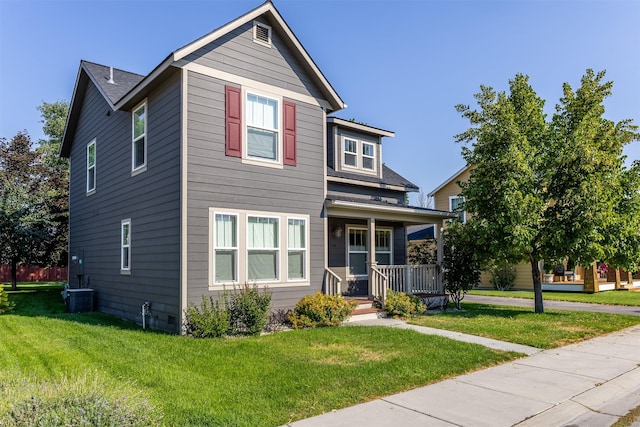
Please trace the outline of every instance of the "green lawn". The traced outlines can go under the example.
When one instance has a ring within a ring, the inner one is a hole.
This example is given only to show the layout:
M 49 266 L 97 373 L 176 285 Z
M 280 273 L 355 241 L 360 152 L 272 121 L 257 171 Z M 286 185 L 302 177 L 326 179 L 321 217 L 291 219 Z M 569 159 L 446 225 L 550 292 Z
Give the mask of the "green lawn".
M 8 295 L 16 307 L 12 313 L 0 315 L 0 365 L 8 369 L 16 369 L 48 381 L 95 372 L 115 383 L 133 381 L 146 397 L 163 412 L 166 424 L 183 426 L 232 425 L 270 426 L 282 424 L 434 382 L 469 371 L 515 359 L 519 354 L 494 351 L 483 347 L 397 329 L 366 327 L 348 327 L 286 332 L 251 338 L 197 340 L 175 335 L 142 331 L 136 326 L 101 313 L 65 314 L 59 286 L 32 285 L 32 290 L 22 285 L 23 291 Z
M 543 294 L 543 299 L 550 300 L 568 301 L 603 304 L 617 305 L 640 306 L 640 292 L 626 291 L 607 291 L 590 294 L 586 293 L 560 292 L 552 291 L 545 291 Z M 522 298 L 534 299 L 533 291 L 508 291 L 486 290 L 473 290 L 468 293 L 474 295 L 497 296 L 499 297 Z
M 599 313 L 561 311 L 548 309 L 542 314 L 536 314 L 529 308 L 498 306 L 468 303 L 462 303 L 463 311 L 449 310 L 440 314 L 424 316 L 412 319 L 411 323 L 419 325 L 455 331 L 546 349 L 553 348 L 590 338 L 635 325 L 640 323 L 640 317 Z

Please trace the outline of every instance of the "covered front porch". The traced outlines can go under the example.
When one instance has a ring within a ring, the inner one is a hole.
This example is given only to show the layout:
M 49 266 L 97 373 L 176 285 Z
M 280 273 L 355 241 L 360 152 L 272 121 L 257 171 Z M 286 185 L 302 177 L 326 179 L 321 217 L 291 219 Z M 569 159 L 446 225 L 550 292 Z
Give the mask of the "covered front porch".
M 369 203 L 360 201 L 326 200 L 325 209 L 327 220 L 327 266 L 325 270 L 323 289 L 326 294 L 365 297 L 371 299 L 384 298 L 387 289 L 410 293 L 440 294 L 444 293 L 438 257 L 437 263 L 429 265 L 408 265 L 407 260 L 407 225 L 436 224 L 436 229 L 440 229 L 443 221 L 456 216 L 449 212 L 379 203 Z M 443 239 L 438 239 L 440 246 Z M 438 254 L 443 253 L 439 247 Z

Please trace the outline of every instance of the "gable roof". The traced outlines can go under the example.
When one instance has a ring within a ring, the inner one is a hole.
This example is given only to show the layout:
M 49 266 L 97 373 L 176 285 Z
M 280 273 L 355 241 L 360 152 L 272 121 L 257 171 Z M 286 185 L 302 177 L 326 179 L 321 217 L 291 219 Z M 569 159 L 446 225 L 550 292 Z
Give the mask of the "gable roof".
M 146 76 L 114 69 L 114 79 L 117 83 L 121 77 L 122 84 L 117 87 L 105 83 L 104 78 L 105 69 L 109 71 L 109 67 L 82 61 L 74 89 L 60 154 L 65 157 L 69 155 L 71 143 L 79 115 L 79 105 L 75 105 L 83 98 L 86 88 L 86 84 L 89 79 L 96 85 L 113 110 L 131 107 L 131 103 L 142 93 L 154 86 L 158 78 L 166 74 L 169 68 L 173 66 L 180 66 L 180 61 L 190 54 L 260 16 L 266 16 L 272 25 L 286 36 L 284 40 L 293 47 L 294 54 L 299 57 L 303 66 L 310 74 L 328 103 L 330 111 L 336 111 L 347 107 L 292 31 L 270 0 L 232 21 L 196 40 L 174 51 L 170 54 Z
M 338 125 L 342 127 L 382 137 L 396 137 L 394 132 L 375 127 L 365 124 L 354 122 L 356 121 L 342 119 L 337 117 L 327 117 L 327 123 L 334 124 Z
M 460 175 L 465 172 L 469 167 L 470 169 L 470 165 L 466 165 L 461 169 L 459 170 L 454 174 L 435 189 L 431 191 L 428 195 L 429 197 L 433 197 L 435 194 L 437 192 L 453 181 Z

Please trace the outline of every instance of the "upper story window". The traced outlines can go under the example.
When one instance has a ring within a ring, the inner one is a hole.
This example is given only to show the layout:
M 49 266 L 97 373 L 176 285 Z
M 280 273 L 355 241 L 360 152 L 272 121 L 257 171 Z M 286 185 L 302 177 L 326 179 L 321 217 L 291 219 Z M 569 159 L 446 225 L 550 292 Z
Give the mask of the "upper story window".
M 352 169 L 358 169 L 364 172 L 375 172 L 377 167 L 376 152 L 376 145 L 377 144 L 347 137 L 343 137 L 342 154 L 342 164 L 343 168 Z
M 247 92 L 246 97 L 246 110 L 245 114 L 247 126 L 246 140 L 247 154 L 248 158 L 278 162 L 279 160 L 279 102 L 275 99 Z
M 449 196 L 449 210 L 458 214 L 457 220 L 463 223 L 466 223 L 466 213 L 463 209 L 464 205 L 464 198 L 461 196 Z
M 87 177 L 86 179 L 87 183 L 86 190 L 87 193 L 91 194 L 95 192 L 96 186 L 96 140 L 94 139 L 87 145 L 86 154 L 86 164 L 87 168 L 86 173 Z
M 146 168 L 147 156 L 147 140 L 146 136 L 147 130 L 147 104 L 146 99 L 143 103 L 133 110 L 132 117 L 132 171 L 142 171 Z
M 272 34 L 271 27 L 265 24 L 258 22 L 254 21 L 253 30 L 253 39 L 255 43 L 261 44 L 268 47 L 271 47 L 272 41 L 271 36 Z

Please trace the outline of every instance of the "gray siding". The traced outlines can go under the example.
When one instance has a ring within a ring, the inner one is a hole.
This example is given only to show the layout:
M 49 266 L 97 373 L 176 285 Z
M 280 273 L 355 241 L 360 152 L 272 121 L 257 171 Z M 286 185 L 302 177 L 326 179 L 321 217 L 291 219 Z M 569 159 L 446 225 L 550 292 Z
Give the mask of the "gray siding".
M 285 89 L 319 98 L 323 98 L 320 92 L 284 40 L 276 31 L 272 31 L 272 46 L 268 47 L 253 42 L 253 23 L 249 22 L 206 46 L 187 56 L 185 60 Z M 269 25 L 262 17 L 256 21 Z
M 90 83 L 82 106 L 76 134 L 72 145 L 71 156 L 70 211 L 70 253 L 83 250 L 85 280 L 96 292 L 97 309 L 141 324 L 140 310 L 142 302 L 151 301 L 150 327 L 176 331 L 178 326 L 169 324 L 169 315 L 179 322 L 180 258 L 180 79 L 177 73 L 147 97 L 147 171 L 131 177 L 131 111 L 111 112 L 106 102 L 95 87 Z M 131 218 L 131 275 L 120 274 L 120 220 Z M 96 137 L 96 193 L 86 196 L 86 145 Z
M 271 289 L 273 307 L 294 306 L 302 296 L 321 290 L 324 269 L 323 186 L 323 113 L 320 107 L 297 102 L 297 167 L 285 166 L 281 169 L 245 164 L 238 158 L 225 156 L 225 96 L 224 87 L 227 82 L 190 72 L 188 76 L 188 110 L 187 115 L 188 167 L 188 300 L 197 302 L 202 294 L 208 294 L 209 241 L 209 208 L 233 209 L 310 215 L 310 238 L 309 247 L 311 259 L 310 270 L 311 286 L 297 286 L 275 287 Z
M 356 199 L 362 199 L 363 202 L 375 200 L 383 201 L 395 205 L 405 205 L 406 197 L 406 193 L 404 192 L 378 188 L 353 185 L 333 182 L 328 182 L 327 187 L 327 197 L 331 199 L 332 196 L 345 197 Z

